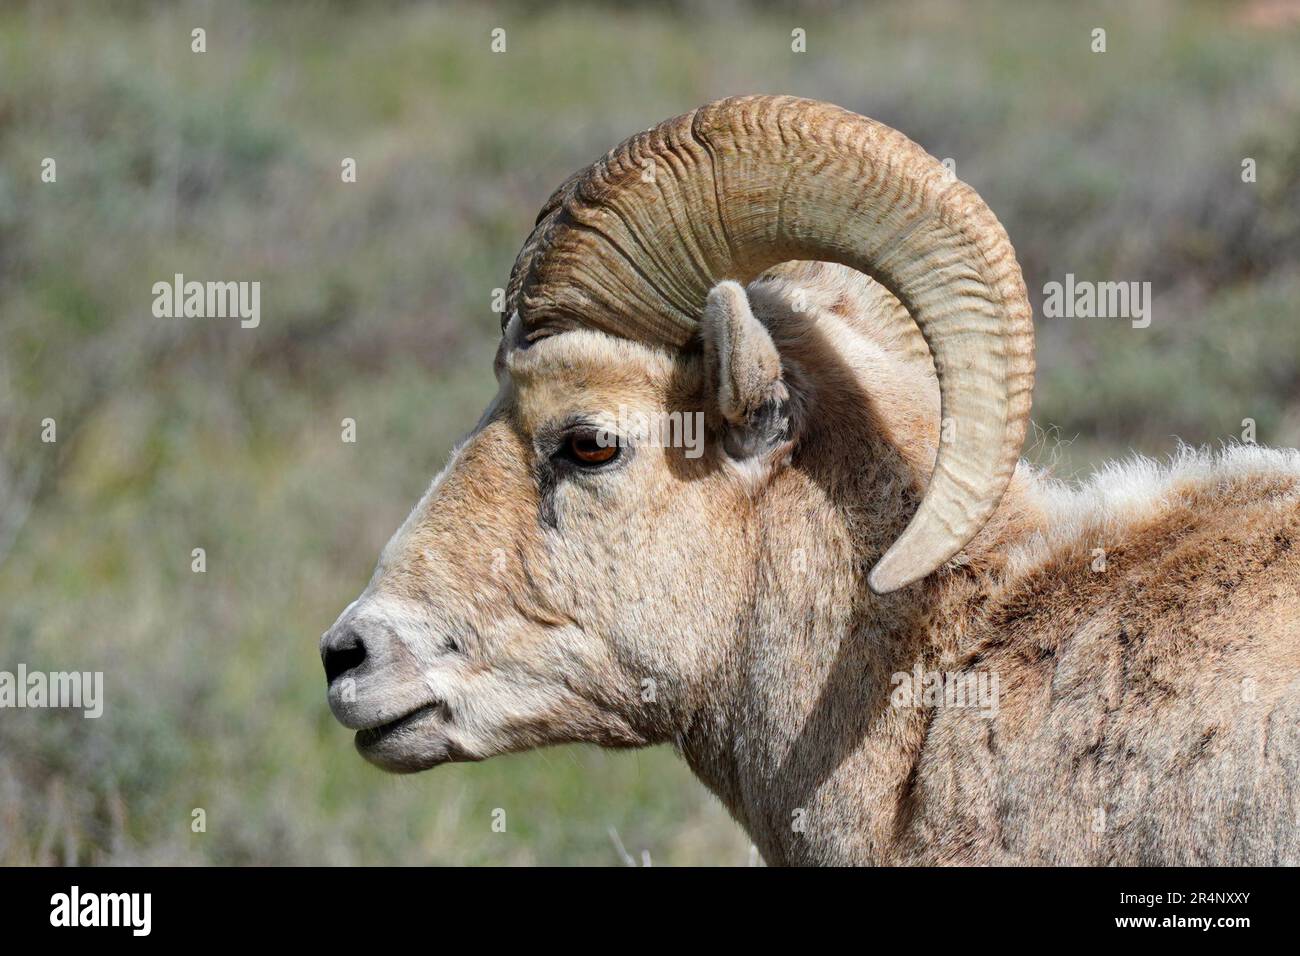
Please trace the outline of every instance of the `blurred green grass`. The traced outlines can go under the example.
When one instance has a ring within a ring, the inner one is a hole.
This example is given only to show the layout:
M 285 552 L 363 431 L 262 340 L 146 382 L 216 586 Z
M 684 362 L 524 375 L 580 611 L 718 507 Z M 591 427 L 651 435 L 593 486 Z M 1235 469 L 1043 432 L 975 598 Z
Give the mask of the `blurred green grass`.
M 862 7 L 671 4 L 649 7 L 368 3 L 33 5 L 0 7 L 0 668 L 105 670 L 107 711 L 98 722 L 55 712 L 0 711 L 0 863 L 618 863 L 610 827 L 634 855 L 647 848 L 656 863 L 744 864 L 749 842 L 671 752 L 562 748 L 397 780 L 363 765 L 325 707 L 316 638 L 366 582 L 380 548 L 493 391 L 490 367 L 498 326 L 489 304 L 543 200 L 564 177 L 634 131 L 721 95 L 785 91 L 837 102 L 903 129 L 979 190 L 1009 228 L 1036 302 L 1045 282 L 1064 276 L 1154 282 L 1156 317 L 1147 331 L 1113 320 L 1040 320 L 1035 456 L 1068 477 L 1129 448 L 1151 454 L 1237 436 L 1249 416 L 1265 444 L 1300 445 L 1300 37 L 1294 20 L 1261 21 L 1257 4 L 970 5 L 939 1 Z M 151 284 L 179 272 L 191 278 L 262 281 L 262 324 L 153 318 Z M 42 157 L 58 159 L 58 184 L 38 182 Z M 1108 53 L 1088 52 L 1092 27 L 1108 29 Z M 507 54 L 489 53 L 489 30 L 507 28 Z M 207 54 L 189 52 L 192 27 L 207 28 Z M 357 159 L 358 183 L 340 183 L 341 158 Z M 44 417 L 58 421 L 58 443 L 38 442 Z M 1244 156 L 1258 160 L 1259 182 L 1239 181 Z M 790 52 L 792 28 L 807 30 L 808 53 Z M 357 420 L 357 444 L 340 442 L 342 418 Z M 192 548 L 207 549 L 207 573 L 190 572 Z M 189 831 L 194 807 L 207 810 L 207 833 Z M 507 832 L 492 832 L 493 809 L 506 810 Z

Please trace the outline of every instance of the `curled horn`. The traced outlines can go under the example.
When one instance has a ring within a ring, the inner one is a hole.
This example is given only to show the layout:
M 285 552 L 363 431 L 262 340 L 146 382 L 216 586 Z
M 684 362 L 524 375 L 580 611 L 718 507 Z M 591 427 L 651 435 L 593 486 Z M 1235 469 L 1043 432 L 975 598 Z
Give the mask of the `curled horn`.
M 951 558 L 975 536 L 997 506 L 1016 465 L 1027 425 L 1034 368 L 1032 316 L 1020 270 L 1007 234 L 980 197 L 907 137 L 889 127 L 829 104 L 792 97 L 750 96 L 718 101 L 639 133 L 569 180 L 550 198 L 515 265 L 507 295 L 530 339 L 577 326 L 601 329 L 621 336 L 683 348 L 694 337 L 708 291 L 724 278 L 746 283 L 777 263 L 793 260 L 830 261 L 850 266 L 876 279 L 901 301 L 929 344 L 938 374 L 943 418 L 954 423 L 941 443 L 931 479 L 912 521 L 871 571 L 869 583 L 875 593 L 887 593 L 922 579 Z

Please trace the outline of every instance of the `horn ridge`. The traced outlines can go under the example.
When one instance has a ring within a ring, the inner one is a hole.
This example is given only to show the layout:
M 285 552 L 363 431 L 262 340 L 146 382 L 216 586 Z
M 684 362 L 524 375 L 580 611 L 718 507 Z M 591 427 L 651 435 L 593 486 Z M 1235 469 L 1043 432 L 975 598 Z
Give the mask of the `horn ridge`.
M 573 177 L 553 195 L 514 266 L 507 297 L 531 335 L 584 324 L 626 337 L 676 348 L 689 346 L 710 289 L 724 278 L 746 283 L 780 262 L 803 259 L 838 262 L 870 275 L 899 298 L 929 346 L 939 374 L 942 415 L 956 424 L 953 441 L 940 443 L 931 479 L 913 520 L 872 571 L 868 583 L 878 593 L 888 593 L 928 575 L 968 543 L 992 514 L 1014 470 L 1026 430 L 1034 369 L 1032 317 L 1015 253 L 998 219 L 973 190 L 900 132 L 836 106 L 790 96 L 745 96 L 716 101 L 637 134 Z

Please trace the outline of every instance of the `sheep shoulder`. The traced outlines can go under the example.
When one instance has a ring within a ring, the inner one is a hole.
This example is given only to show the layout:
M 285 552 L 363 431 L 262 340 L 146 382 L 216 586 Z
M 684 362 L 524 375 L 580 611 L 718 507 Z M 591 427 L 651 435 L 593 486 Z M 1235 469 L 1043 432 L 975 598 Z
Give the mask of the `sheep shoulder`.
M 1217 454 L 1183 449 L 1167 467 L 1140 458 L 1112 466 L 1081 487 L 1041 480 L 1030 490 L 1046 523 L 1009 551 L 995 581 L 984 581 L 978 600 L 961 595 L 969 615 L 954 665 L 956 672 L 998 674 L 1000 695 L 996 716 L 984 719 L 957 710 L 937 712 L 918 769 L 917 807 L 963 807 L 962 811 L 915 820 L 918 846 L 945 846 L 967 858 L 1040 862 L 1131 864 L 1300 862 L 1300 573 L 1300 453 L 1241 446 Z

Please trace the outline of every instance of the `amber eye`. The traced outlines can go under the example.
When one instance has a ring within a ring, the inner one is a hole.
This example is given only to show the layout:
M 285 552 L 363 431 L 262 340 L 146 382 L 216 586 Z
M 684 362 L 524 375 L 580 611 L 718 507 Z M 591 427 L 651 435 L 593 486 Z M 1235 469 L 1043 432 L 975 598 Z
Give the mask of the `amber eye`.
M 570 458 L 580 464 L 587 465 L 598 465 L 608 463 L 618 456 L 619 450 L 618 445 L 612 442 L 611 437 L 594 433 L 576 433 L 570 435 L 566 441 L 565 450 Z

